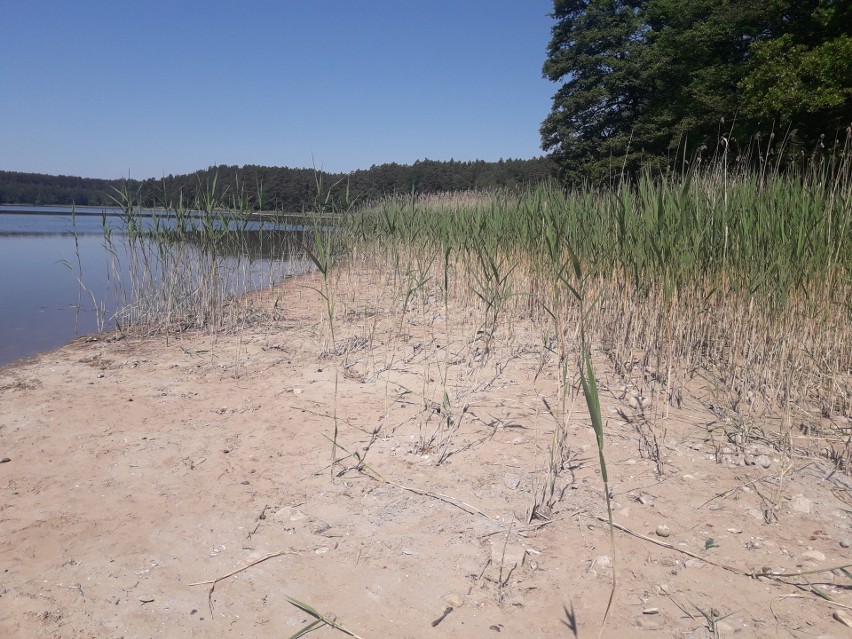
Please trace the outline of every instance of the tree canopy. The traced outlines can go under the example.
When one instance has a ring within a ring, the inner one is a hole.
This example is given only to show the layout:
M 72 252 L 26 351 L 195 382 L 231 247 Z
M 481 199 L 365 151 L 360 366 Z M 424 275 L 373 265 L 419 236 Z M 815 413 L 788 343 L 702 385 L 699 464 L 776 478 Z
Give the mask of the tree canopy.
M 782 134 L 786 144 L 807 150 L 852 124 L 852 4 L 846 0 L 554 0 L 552 37 L 542 75 L 561 85 L 554 96 L 552 110 L 541 126 L 542 148 L 551 152 L 564 177 L 599 179 L 626 169 L 666 164 L 678 149 L 687 157 L 702 147 L 715 148 L 724 135 L 725 144 L 746 147 L 756 135 Z

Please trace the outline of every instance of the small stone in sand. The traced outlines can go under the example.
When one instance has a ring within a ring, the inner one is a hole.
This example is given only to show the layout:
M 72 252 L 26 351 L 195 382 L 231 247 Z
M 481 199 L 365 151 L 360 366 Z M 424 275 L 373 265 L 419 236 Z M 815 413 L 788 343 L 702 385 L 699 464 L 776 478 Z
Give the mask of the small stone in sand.
M 520 477 L 516 474 L 510 474 L 505 474 L 504 481 L 506 486 L 512 490 L 516 490 L 519 486 L 520 482 Z
M 811 501 L 801 495 L 796 495 L 791 501 L 790 505 L 793 510 L 805 514 L 809 514 L 811 510 Z
M 803 553 L 802 556 L 805 560 L 816 562 L 821 562 L 825 561 L 826 557 L 822 552 L 815 550 L 810 550 Z
M 313 523 L 312 532 L 317 535 L 323 534 L 331 528 L 331 527 L 326 521 L 318 520 Z
M 766 455 L 760 455 L 755 458 L 755 463 L 765 469 L 770 467 L 771 463 L 770 458 Z
M 446 595 L 445 600 L 448 605 L 454 608 L 460 608 L 464 603 L 464 596 L 459 593 L 455 592 L 451 592 Z
M 845 612 L 841 610 L 836 610 L 833 614 L 833 618 L 842 624 L 848 627 L 852 627 L 852 616 Z

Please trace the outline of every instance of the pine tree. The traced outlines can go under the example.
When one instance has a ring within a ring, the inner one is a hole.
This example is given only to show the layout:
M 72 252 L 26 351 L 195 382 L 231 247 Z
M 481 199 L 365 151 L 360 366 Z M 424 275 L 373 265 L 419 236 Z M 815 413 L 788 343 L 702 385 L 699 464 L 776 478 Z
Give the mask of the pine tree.
M 551 151 L 565 179 L 587 174 L 599 178 L 620 170 L 623 162 L 634 163 L 637 159 L 636 154 L 630 151 L 633 127 L 648 99 L 648 88 L 644 81 L 643 65 L 646 51 L 639 12 L 642 1 L 602 0 L 555 0 L 552 17 L 556 20 L 542 74 L 551 81 L 563 83 L 554 96 L 552 111 L 541 126 L 542 146 L 546 151 Z
M 552 16 L 555 20 L 543 76 L 562 85 L 554 95 L 552 111 L 541 126 L 542 148 L 551 152 L 564 178 L 601 180 L 643 168 L 677 167 L 677 156 L 691 158 L 702 148 L 731 150 L 750 146 L 756 137 L 788 131 L 783 143 L 811 151 L 819 148 L 822 137 L 843 139 L 852 121 L 852 38 L 847 27 L 852 21 L 852 3 L 846 0 L 555 0 Z

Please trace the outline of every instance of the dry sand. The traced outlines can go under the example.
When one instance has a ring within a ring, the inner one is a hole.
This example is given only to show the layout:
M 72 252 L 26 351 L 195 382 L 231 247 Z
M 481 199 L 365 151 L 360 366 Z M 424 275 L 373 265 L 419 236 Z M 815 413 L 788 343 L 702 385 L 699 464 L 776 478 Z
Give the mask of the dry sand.
M 786 457 L 760 438 L 741 448 L 722 440 L 709 384 L 696 387 L 666 419 L 663 475 L 640 453 L 637 425 L 663 411 L 653 396 L 643 410 L 636 398 L 645 381 L 618 379 L 603 358 L 597 364 L 607 430 L 606 450 L 616 522 L 636 535 L 618 529 L 613 562 L 594 437 L 582 396 L 571 412 L 553 498 L 530 513 L 548 475 L 547 467 L 558 405 L 555 356 L 541 357 L 541 331 L 524 318 L 515 318 L 512 340 L 499 341 L 486 361 L 464 310 L 455 310 L 448 334 L 440 301 L 415 299 L 398 338 L 400 298 L 374 274 L 348 274 L 336 290 L 338 354 L 322 355 L 327 334 L 321 299 L 306 277 L 254 296 L 252 303 L 266 308 L 254 323 L 236 333 L 157 336 L 146 339 L 84 338 L 58 350 L 0 370 L 0 459 L 0 534 L 0 637 L 290 637 L 314 619 L 288 602 L 288 596 L 307 603 L 361 637 L 596 637 L 609 596 L 613 567 L 619 582 L 603 636 L 678 637 L 727 637 L 849 637 L 851 632 L 852 580 L 831 568 L 852 562 L 852 483 L 825 458 Z M 338 450 L 339 463 L 329 469 L 336 412 L 339 444 L 366 464 Z M 443 406 L 443 363 L 449 359 L 449 411 Z M 810 574 L 780 579 L 754 575 L 768 571 Z M 837 603 L 808 593 L 809 581 Z M 328 626 L 314 636 L 345 636 Z M 249 566 L 211 586 L 203 583 Z

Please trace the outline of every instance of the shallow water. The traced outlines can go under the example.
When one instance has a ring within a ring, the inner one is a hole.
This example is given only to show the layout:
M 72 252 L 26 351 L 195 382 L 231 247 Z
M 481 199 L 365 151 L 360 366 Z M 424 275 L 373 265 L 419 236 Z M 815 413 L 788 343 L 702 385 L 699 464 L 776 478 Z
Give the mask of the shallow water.
M 26 209 L 19 207 L 0 206 L 0 365 L 63 345 L 78 336 L 111 329 L 117 312 L 128 295 L 131 262 L 123 219 L 115 214 L 72 215 L 71 209 L 54 208 Z M 255 243 L 244 246 L 252 255 L 232 255 L 227 258 L 223 276 L 240 271 L 240 286 L 244 289 L 272 283 L 289 273 L 293 266 L 281 253 L 276 260 L 267 250 L 258 250 Z M 138 218 L 143 228 L 150 228 L 156 219 L 149 215 Z M 157 224 L 174 227 L 174 219 L 160 218 Z M 109 229 L 111 242 L 106 240 L 105 228 Z M 247 223 L 251 233 L 257 223 Z

